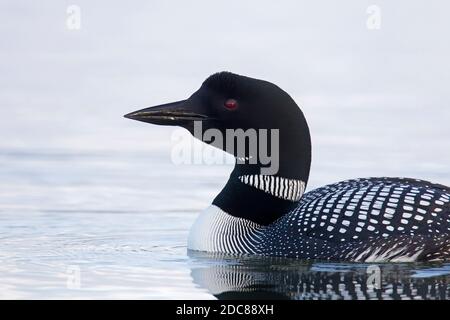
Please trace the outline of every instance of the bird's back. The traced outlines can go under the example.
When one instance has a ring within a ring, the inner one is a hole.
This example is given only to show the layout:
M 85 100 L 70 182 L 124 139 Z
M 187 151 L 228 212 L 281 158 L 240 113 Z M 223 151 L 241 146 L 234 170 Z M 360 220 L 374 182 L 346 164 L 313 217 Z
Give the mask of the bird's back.
M 263 253 L 270 252 L 274 255 L 307 258 L 366 261 L 396 260 L 441 260 L 441 256 L 449 255 L 448 249 L 442 249 L 450 243 L 450 188 L 420 180 L 401 178 L 368 178 L 345 181 L 319 188 L 305 194 L 295 209 L 278 220 L 266 230 Z M 433 255 L 435 251 L 439 251 L 439 257 Z

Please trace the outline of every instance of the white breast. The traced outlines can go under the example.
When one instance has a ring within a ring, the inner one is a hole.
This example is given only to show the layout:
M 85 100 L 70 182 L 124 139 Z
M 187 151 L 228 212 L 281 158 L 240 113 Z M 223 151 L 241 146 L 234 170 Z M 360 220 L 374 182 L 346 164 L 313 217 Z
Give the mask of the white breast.
M 260 241 L 261 232 L 264 227 L 245 219 L 232 216 L 228 214 L 216 206 L 211 205 L 201 213 L 191 228 L 188 239 L 188 249 L 192 250 L 221 253 L 256 253 L 256 249 L 257 245 Z

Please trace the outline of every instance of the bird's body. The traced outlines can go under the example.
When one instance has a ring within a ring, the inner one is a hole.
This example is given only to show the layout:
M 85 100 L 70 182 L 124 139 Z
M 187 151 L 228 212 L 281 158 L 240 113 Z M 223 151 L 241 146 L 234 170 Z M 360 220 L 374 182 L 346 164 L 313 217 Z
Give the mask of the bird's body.
M 419 180 L 388 178 L 372 178 L 346 181 L 319 188 L 305 194 L 295 209 L 282 217 L 265 231 L 262 243 L 270 243 L 270 246 L 261 248 L 263 254 L 271 253 L 277 256 L 318 259 L 373 262 L 371 261 L 396 261 L 443 260 L 450 257 L 450 188 Z
M 263 163 L 237 162 L 228 182 L 209 208 L 201 214 L 191 229 L 187 247 L 192 250 L 223 253 L 245 254 L 340 261 L 383 262 L 441 261 L 450 259 L 450 188 L 421 180 L 401 178 L 373 178 L 349 180 L 326 186 L 304 193 L 308 181 L 311 157 L 311 145 L 309 131 L 303 114 L 292 99 L 278 87 L 265 81 L 244 77 L 229 73 L 219 73 L 208 78 L 199 90 L 187 100 L 138 111 L 127 116 L 133 119 L 157 124 L 180 125 L 193 132 L 192 120 L 201 121 L 208 128 L 216 128 L 221 133 L 229 128 L 258 129 L 279 129 L 279 170 L 273 175 L 260 174 Z M 249 154 L 226 150 L 238 159 L 250 159 Z
M 254 254 L 305 259 L 336 260 L 366 262 L 389 261 L 401 262 L 447 260 L 450 256 L 450 188 L 419 180 L 395 178 L 371 178 L 345 181 L 316 189 L 304 194 L 294 209 L 267 226 L 257 224 L 245 219 L 233 217 L 214 205 L 203 212 L 191 230 L 188 245 L 192 250 L 241 254 Z

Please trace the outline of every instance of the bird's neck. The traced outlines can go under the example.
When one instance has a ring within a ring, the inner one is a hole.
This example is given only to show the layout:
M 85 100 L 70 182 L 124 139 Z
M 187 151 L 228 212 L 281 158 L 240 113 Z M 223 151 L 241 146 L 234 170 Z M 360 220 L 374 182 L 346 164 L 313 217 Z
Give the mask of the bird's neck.
M 273 175 L 263 175 L 259 164 L 236 164 L 225 187 L 214 200 L 213 204 L 232 216 L 246 219 L 263 226 L 270 224 L 296 207 L 305 190 L 308 181 L 311 161 L 311 145 L 308 127 L 302 130 L 296 131 L 288 137 L 280 136 L 281 140 L 279 152 L 279 171 Z

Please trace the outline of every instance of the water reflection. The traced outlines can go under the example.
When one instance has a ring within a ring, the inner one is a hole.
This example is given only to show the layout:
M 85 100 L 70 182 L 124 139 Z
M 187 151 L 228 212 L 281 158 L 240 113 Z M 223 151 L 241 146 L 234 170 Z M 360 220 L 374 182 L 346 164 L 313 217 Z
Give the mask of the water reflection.
M 288 299 L 303 300 L 316 299 L 320 300 L 359 299 L 375 299 L 379 300 L 392 299 L 398 300 L 409 299 L 450 299 L 450 264 L 437 265 L 409 264 L 345 264 L 310 262 L 300 261 L 292 259 L 252 257 L 238 257 L 211 255 L 202 253 L 188 252 L 192 260 L 191 275 L 195 284 L 206 289 L 218 299 Z

